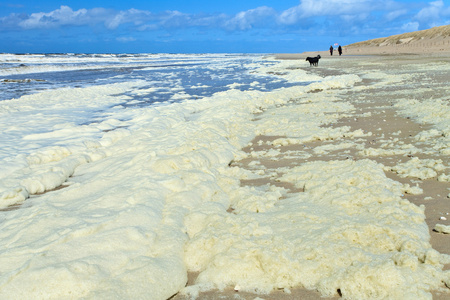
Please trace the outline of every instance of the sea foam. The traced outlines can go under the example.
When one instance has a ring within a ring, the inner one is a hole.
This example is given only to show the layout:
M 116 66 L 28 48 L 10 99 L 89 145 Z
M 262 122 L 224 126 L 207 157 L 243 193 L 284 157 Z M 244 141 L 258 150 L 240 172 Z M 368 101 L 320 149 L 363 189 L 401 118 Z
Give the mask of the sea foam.
M 113 299 L 136 298 L 166 299 L 180 291 L 187 295 L 197 295 L 200 290 L 238 286 L 240 290 L 262 293 L 299 286 L 318 290 L 325 296 L 335 295 L 339 289 L 350 299 L 375 297 L 404 296 L 427 299 L 429 290 L 442 286 L 442 256 L 431 248 L 423 210 L 402 198 L 405 187 L 385 176 L 382 166 L 368 159 L 306 163 L 291 170 L 280 169 L 281 179 L 304 189 L 304 193 L 288 196 L 282 187 L 254 188 L 240 186 L 240 179 L 250 175 L 237 167 L 229 168 L 230 163 L 247 156 L 240 150 L 259 134 L 287 136 L 301 142 L 338 139 L 347 135 L 361 136 L 361 131 L 353 132 L 347 126 L 331 129 L 322 125 L 332 123 L 342 114 L 351 112 L 355 107 L 332 96 L 362 81 L 356 74 L 322 78 L 311 76 L 312 84 L 267 91 L 229 89 L 201 99 L 137 108 L 111 108 L 104 122 L 73 126 L 68 120 L 44 133 L 30 129 L 34 126 L 44 126 L 48 109 L 52 118 L 69 103 L 74 109 L 83 108 L 92 101 L 114 106 L 126 98 L 125 94 L 143 85 L 138 82 L 44 92 L 1 104 L 3 114 L 17 116 L 17 128 L 36 115 L 37 119 L 29 122 L 30 133 L 16 143 L 36 143 L 36 149 L 5 160 L 10 166 L 2 173 L 1 206 L 24 203 L 21 208 L 3 212 L 0 227 L 1 256 L 0 298 L 104 298 Z M 307 72 L 283 66 L 279 67 L 294 80 Z M 188 272 L 200 272 L 195 285 L 185 288 Z M 42 148 L 38 141 L 58 137 L 52 146 Z M 72 131 L 75 135 L 61 143 L 61 138 Z M 34 196 L 57 187 L 61 189 Z

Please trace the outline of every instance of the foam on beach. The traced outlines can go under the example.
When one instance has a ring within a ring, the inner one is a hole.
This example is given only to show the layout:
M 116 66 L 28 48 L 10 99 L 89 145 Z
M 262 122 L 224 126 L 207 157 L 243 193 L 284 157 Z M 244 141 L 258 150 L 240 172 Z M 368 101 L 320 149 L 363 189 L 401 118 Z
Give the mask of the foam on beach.
M 441 278 L 434 276 L 440 265 L 439 254 L 426 242 L 429 237 L 427 227 L 424 223 L 424 210 L 401 198 L 403 186 L 386 178 L 381 167 L 368 160 L 356 161 L 313 162 L 293 169 L 282 177 L 283 181 L 291 182 L 306 191 L 278 202 L 271 209 L 264 212 L 246 211 L 235 215 L 224 212 L 213 214 L 204 214 L 201 220 L 204 225 L 201 231 L 188 232 L 191 238 L 187 244 L 186 257 L 188 268 L 201 273 L 197 279 L 198 285 L 214 283 L 219 289 L 229 285 L 239 285 L 243 290 L 268 294 L 272 290 L 302 286 L 311 289 L 317 289 L 325 296 L 334 296 L 338 289 L 350 299 L 373 298 L 425 298 L 425 292 L 415 283 L 420 282 L 429 286 L 439 286 Z
M 166 299 L 178 292 L 195 298 L 202 291 L 239 285 L 239 290 L 265 294 L 274 290 L 301 287 L 318 291 L 324 296 L 344 295 L 346 299 L 393 298 L 430 299 L 430 292 L 450 284 L 450 273 L 441 269 L 450 259 L 431 247 L 423 207 L 418 207 L 402 197 L 410 187 L 386 177 L 383 165 L 370 160 L 369 154 L 359 160 L 337 160 L 309 162 L 290 168 L 279 168 L 280 180 L 302 189 L 303 193 L 288 193 L 286 189 L 274 186 L 250 187 L 241 185 L 240 179 L 259 178 L 266 172 L 251 172 L 229 164 L 249 156 L 241 150 L 258 135 L 278 136 L 272 153 L 255 153 L 253 157 L 268 156 L 277 157 L 276 145 L 303 144 L 315 141 L 339 141 L 346 136 L 353 141 L 316 149 L 322 154 L 336 149 L 359 148 L 358 138 L 371 134 L 345 126 L 332 128 L 328 125 L 354 112 L 354 105 L 340 97 L 344 91 L 356 89 L 363 77 L 357 75 L 317 76 L 295 68 L 296 63 L 272 63 L 257 71 L 295 83 L 300 81 L 312 83 L 268 91 L 230 89 L 205 98 L 149 107 L 123 109 L 119 104 L 128 97 L 124 94 L 146 85 L 139 81 L 120 84 L 43 92 L 0 103 L 0 112 L 14 124 L 3 136 L 14 138 L 14 127 L 29 126 L 29 134 L 16 141 L 29 149 L 15 157 L 6 157 L 0 175 L 0 204 L 3 208 L 21 204 L 22 208 L 2 212 L 0 227 L 0 298 L 23 298 L 46 299 L 69 298 L 108 299 L 141 298 Z M 95 108 L 116 106 L 102 122 L 75 126 L 59 110 L 70 104 L 82 114 L 91 101 L 96 101 Z M 397 172 L 411 177 L 411 168 L 427 168 L 442 176 L 449 169 L 444 163 L 422 160 L 398 165 Z M 47 118 L 62 118 L 61 124 L 44 133 L 37 126 L 45 126 Z M 185 288 L 188 272 L 199 272 L 195 283 Z M 40 148 L 41 139 L 57 139 L 52 147 Z M 436 121 L 436 131 L 445 132 L 445 115 L 442 122 Z M 445 140 L 435 145 L 437 151 L 446 151 Z

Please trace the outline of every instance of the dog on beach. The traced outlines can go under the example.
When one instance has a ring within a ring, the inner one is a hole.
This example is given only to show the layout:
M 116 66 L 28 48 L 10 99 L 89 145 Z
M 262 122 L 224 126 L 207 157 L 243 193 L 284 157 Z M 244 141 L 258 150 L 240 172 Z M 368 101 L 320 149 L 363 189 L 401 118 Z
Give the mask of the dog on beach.
M 307 57 L 306 60 L 307 61 L 310 63 L 310 66 L 318 66 L 319 59 L 322 57 L 319 55 L 315 56 L 317 57 Z

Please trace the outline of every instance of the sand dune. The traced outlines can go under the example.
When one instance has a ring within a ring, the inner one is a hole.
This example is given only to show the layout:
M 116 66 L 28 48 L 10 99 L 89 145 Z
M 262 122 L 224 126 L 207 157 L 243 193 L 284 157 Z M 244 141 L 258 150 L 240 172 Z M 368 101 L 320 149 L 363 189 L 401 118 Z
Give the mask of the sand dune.
M 447 56 L 450 52 L 450 25 L 446 25 L 432 28 L 427 30 L 417 31 L 359 42 L 343 46 L 343 55 L 385 55 L 408 54 L 424 54 L 436 56 Z M 304 58 L 307 56 L 314 56 L 318 54 L 330 58 L 338 58 L 337 51 L 331 57 L 327 49 L 315 51 L 305 52 L 298 54 L 277 54 L 276 58 L 283 59 L 295 59 Z
M 427 30 L 415 31 L 397 35 L 364 41 L 348 45 L 344 47 L 345 54 L 403 54 L 426 53 L 446 53 L 450 52 L 450 25 L 431 28 Z

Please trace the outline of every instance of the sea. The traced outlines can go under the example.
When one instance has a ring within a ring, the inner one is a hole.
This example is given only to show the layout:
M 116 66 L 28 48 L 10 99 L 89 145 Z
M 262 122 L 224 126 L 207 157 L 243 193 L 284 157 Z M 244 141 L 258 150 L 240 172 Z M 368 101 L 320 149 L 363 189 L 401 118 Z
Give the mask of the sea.
M 47 97 L 38 101 L 42 111 L 38 114 L 46 121 L 42 125 L 37 122 L 21 132 L 14 131 L 12 135 L 8 134 L 12 128 L 18 129 L 13 120 L 4 119 L 1 139 L 4 151 L 0 151 L 0 159 L 6 159 L 19 153 L 29 155 L 31 151 L 57 143 L 57 140 L 47 141 L 43 139 L 33 140 L 33 145 L 25 145 L 17 141 L 31 133 L 49 133 L 51 129 L 66 122 L 75 127 L 106 120 L 110 109 L 116 110 L 119 105 L 122 109 L 158 106 L 193 99 L 200 99 L 232 89 L 265 91 L 295 85 L 287 80 L 252 72 L 260 64 L 275 64 L 276 62 L 264 59 L 264 55 L 240 54 L 0 54 L 0 101 L 27 99 L 38 97 L 38 93 L 48 93 L 71 90 L 83 91 L 82 89 L 139 82 L 139 86 L 130 90 L 120 90 L 120 96 L 112 101 L 97 98 L 86 99 L 87 105 L 78 106 L 76 111 L 70 109 L 77 100 L 69 96 L 58 99 L 58 105 L 69 108 L 63 112 L 58 111 L 58 116 L 53 115 L 52 109 L 53 101 Z M 44 101 L 50 101 L 47 106 Z
M 251 75 L 251 64 L 262 60 L 264 55 L 256 54 L 111 54 L 0 54 L 0 74 L 3 83 L 0 90 L 1 100 L 12 99 L 41 91 L 65 87 L 76 88 L 137 80 L 144 80 L 148 82 L 148 86 L 155 89 L 155 93 L 150 93 L 137 100 L 140 106 L 144 106 L 162 102 L 172 102 L 178 100 L 171 98 L 182 89 L 186 94 L 185 99 L 209 96 L 216 92 L 229 89 L 228 85 L 239 81 L 241 90 L 259 88 L 252 82 L 256 82 L 267 84 L 266 89 L 281 87 L 279 83 L 275 85 L 271 82 L 270 77 Z M 138 105 L 134 102 L 128 105 Z

